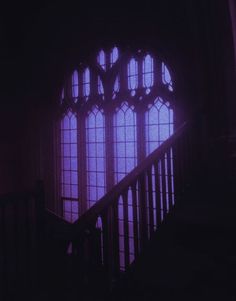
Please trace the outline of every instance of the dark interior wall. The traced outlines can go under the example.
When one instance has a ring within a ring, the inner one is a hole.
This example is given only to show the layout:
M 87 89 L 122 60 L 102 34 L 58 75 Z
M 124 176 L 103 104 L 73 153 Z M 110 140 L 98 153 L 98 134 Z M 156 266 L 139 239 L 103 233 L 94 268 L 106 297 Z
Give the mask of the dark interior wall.
M 0 193 L 31 188 L 37 178 L 44 178 L 48 199 L 53 199 L 53 125 L 58 97 L 64 80 L 78 62 L 86 62 L 93 53 L 103 47 L 118 45 L 124 49 L 128 48 L 135 49 L 144 48 L 158 51 L 172 70 L 175 87 L 175 97 L 179 119 L 185 119 L 197 108 L 204 108 L 208 135 L 212 139 L 227 132 L 228 115 L 231 110 L 227 105 L 227 101 L 232 95 L 227 92 L 232 73 L 232 38 L 227 1 L 219 0 L 184 0 L 178 1 L 166 0 L 164 1 L 145 1 L 142 5 L 129 2 L 96 3 L 67 1 L 63 3 L 43 2 L 35 2 L 30 4 L 16 3 L 13 10 L 10 3 L 1 12 L 2 31 L 0 31 L 2 44 L 1 51 L 1 76 L 3 84 L 1 99 L 2 106 L 0 122 L 0 129 L 3 143 L 0 153 L 1 162 L 0 181 Z

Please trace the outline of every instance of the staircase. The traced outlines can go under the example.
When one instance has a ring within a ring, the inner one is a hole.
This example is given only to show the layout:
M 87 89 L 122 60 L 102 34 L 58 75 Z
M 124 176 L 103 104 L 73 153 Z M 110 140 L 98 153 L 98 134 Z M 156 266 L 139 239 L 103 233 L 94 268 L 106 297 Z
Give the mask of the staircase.
M 60 267 L 64 266 L 60 274 L 61 276 L 59 297 L 72 295 L 76 298 L 82 298 L 92 300 L 111 298 L 110 293 L 115 291 L 132 271 L 140 265 L 141 258 L 145 258 L 146 252 L 163 231 L 167 231 L 165 235 L 169 236 L 167 229 L 171 219 L 173 224 L 177 205 L 186 193 L 189 186 L 193 181 L 202 160 L 202 155 L 197 143 L 202 130 L 194 123 L 185 123 L 166 141 L 120 182 L 72 225 L 67 224 L 54 216 L 55 225 L 49 240 L 53 241 L 58 240 L 58 232 L 60 237 L 60 244 L 52 243 L 52 246 L 61 245 L 61 256 Z M 123 298 L 127 290 L 126 286 L 124 289 L 119 289 L 119 294 L 123 292 Z M 51 253 L 59 253 L 58 248 Z M 57 287 L 58 279 L 55 283 L 55 291 Z M 191 141 L 192 134 L 196 139 Z M 163 248 L 168 247 L 161 242 Z M 64 226 L 69 229 L 62 230 Z M 56 270 L 54 265 L 52 271 Z M 61 227 L 61 231 L 57 231 Z
M 202 131 L 198 121 L 184 124 L 166 141 L 73 224 L 69 223 L 47 210 L 44 215 L 43 226 L 41 221 L 41 243 L 40 247 L 41 265 L 38 272 L 36 289 L 28 300 L 114 300 L 182 300 L 236 300 L 235 286 L 236 266 L 236 248 L 233 237 L 236 229 L 234 200 L 230 200 L 231 196 L 226 184 L 219 180 L 219 174 L 212 174 L 212 168 L 201 147 Z M 130 235 L 132 229 L 134 237 Z

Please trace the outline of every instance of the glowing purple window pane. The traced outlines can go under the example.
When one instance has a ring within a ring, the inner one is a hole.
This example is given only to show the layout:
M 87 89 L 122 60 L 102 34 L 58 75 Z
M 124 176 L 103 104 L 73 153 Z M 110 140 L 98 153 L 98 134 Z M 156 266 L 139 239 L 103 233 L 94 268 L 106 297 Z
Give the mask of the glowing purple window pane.
M 64 158 L 64 160 L 62 160 L 63 168 L 65 170 L 70 170 L 70 159 L 68 158 Z
M 151 88 L 149 87 L 153 86 L 153 60 L 151 56 L 149 55 L 148 55 L 144 58 L 143 65 L 143 86 L 146 88 Z
M 133 90 L 137 89 L 138 85 L 138 66 L 137 61 L 133 58 L 132 58 L 129 63 L 128 66 L 128 88 L 129 90 Z
M 104 158 L 97 158 L 97 171 L 105 172 L 104 171 L 105 168 L 104 163 Z
M 78 97 L 79 89 L 78 73 L 77 70 L 75 70 L 72 75 L 72 97 L 76 98 Z
M 75 130 L 70 130 L 70 142 L 72 143 L 76 143 L 77 141 L 77 131 Z
M 115 174 L 115 181 L 117 182 L 124 177 L 124 175 L 134 168 L 136 164 L 136 156 L 137 158 L 136 149 L 136 115 L 134 111 L 129 107 L 127 103 L 123 103 L 121 107 L 118 111 L 114 116 L 114 134 L 115 142 L 114 146 Z
M 105 137 L 105 131 L 104 127 L 105 125 L 104 116 L 100 110 L 95 106 L 89 114 L 86 119 L 86 146 L 87 178 L 87 194 L 88 206 L 90 207 L 99 199 L 104 195 L 105 191 Z
M 62 132 L 63 136 L 63 143 L 69 143 L 70 141 L 70 131 L 69 130 L 65 130 Z
M 73 114 L 70 119 L 70 129 L 74 129 L 77 130 L 77 123 L 76 116 Z
M 102 143 L 97 143 L 96 146 L 97 156 L 98 158 L 103 157 L 104 157 L 105 153 L 104 155 L 104 144 Z
M 113 66 L 118 59 L 119 54 L 118 52 L 118 48 L 116 47 L 114 47 L 111 52 L 110 57 L 110 63 L 111 67 Z
M 76 185 L 71 185 L 71 196 L 74 198 L 78 198 L 78 186 Z
M 114 87 L 114 92 L 118 93 L 119 92 L 119 88 L 120 84 L 119 85 L 119 80 L 118 75 L 115 80 Z
M 105 94 L 104 93 L 104 89 L 103 84 L 101 80 L 100 76 L 98 76 L 98 91 L 99 95 Z
M 77 144 L 71 144 L 70 149 L 70 153 L 71 157 L 77 157 Z
M 146 153 L 148 154 L 155 150 L 159 145 L 173 134 L 173 110 L 169 108 L 169 103 L 164 103 L 162 99 L 157 98 L 154 103 L 145 114 L 145 122 L 146 144 Z
M 70 184 L 71 180 L 70 173 L 69 171 L 64 171 L 64 183 L 66 184 Z
M 64 203 L 64 210 L 67 211 L 71 211 L 71 201 L 67 200 L 65 200 Z
M 61 124 L 61 128 L 65 130 L 65 129 L 69 129 L 70 126 L 69 121 L 69 117 L 67 116 L 65 116 L 62 121 Z
M 64 185 L 63 189 L 64 191 L 64 195 L 62 196 L 66 197 L 70 197 L 71 195 L 70 185 Z
M 83 96 L 88 97 L 90 93 L 90 72 L 88 68 L 86 68 L 83 74 Z
M 106 69 L 105 54 L 103 50 L 101 50 L 98 55 L 97 60 L 98 64 L 102 67 L 103 70 L 107 70 Z
M 78 213 L 78 203 L 79 202 L 75 201 L 70 202 L 72 203 L 72 212 L 74 213 Z
M 103 187 L 98 187 L 97 190 L 97 198 L 98 200 L 104 196 L 105 192 L 105 188 Z M 104 179 L 104 175 L 103 178 L 103 183 L 105 183 Z
M 173 86 L 172 81 L 169 70 L 168 69 L 166 65 L 162 62 L 162 80 L 163 84 L 167 85 L 169 90 L 172 91 L 173 91 Z
M 70 148 L 69 144 L 65 144 L 61 146 L 63 146 L 63 149 L 64 157 L 69 157 L 70 155 Z
M 168 124 L 170 120 L 169 117 L 169 110 L 166 105 L 162 105 L 161 110 L 160 108 L 159 119 L 160 124 Z
M 72 171 L 71 174 L 71 184 L 77 185 L 78 183 L 78 177 L 77 172 Z

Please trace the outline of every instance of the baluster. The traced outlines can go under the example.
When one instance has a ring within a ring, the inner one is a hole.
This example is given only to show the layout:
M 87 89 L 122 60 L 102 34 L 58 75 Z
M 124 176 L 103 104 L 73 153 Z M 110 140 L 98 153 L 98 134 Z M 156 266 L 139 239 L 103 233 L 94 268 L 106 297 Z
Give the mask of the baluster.
M 111 230 L 112 236 L 112 250 L 113 254 L 112 255 L 113 262 L 112 268 L 114 275 L 114 277 L 118 276 L 120 270 L 119 265 L 119 232 L 118 213 L 118 199 L 117 199 L 112 207 L 113 216 L 112 217 L 112 232 Z
M 110 248 L 109 243 L 109 231 L 108 214 L 108 210 L 107 210 L 103 212 L 101 216 L 103 228 L 103 259 L 104 269 L 108 282 L 110 278 L 109 277 L 110 273 L 109 266 L 110 261 L 109 258 L 110 254 L 109 253 Z
M 146 190 L 145 183 L 146 185 L 145 177 L 145 173 L 143 173 L 139 178 L 138 189 L 139 187 L 139 198 L 140 216 L 140 245 L 141 251 L 143 250 L 146 244 L 148 239 L 147 222 L 147 212 L 146 203 L 147 205 L 146 198 Z
M 156 218 L 157 228 L 161 223 L 161 207 L 160 186 L 159 170 L 158 166 L 159 162 L 157 161 L 154 166 L 155 181 L 155 185 L 156 203 Z
M 87 249 L 88 263 L 88 275 L 89 285 L 95 285 L 98 280 L 99 275 L 100 277 L 100 269 L 102 264 L 101 247 L 101 231 L 96 226 L 96 221 L 91 225 L 90 225 L 87 237 L 87 245 L 88 251 Z
M 166 180 L 165 175 L 166 177 L 165 166 L 165 154 L 161 159 L 161 173 L 162 189 L 162 197 L 163 205 L 162 203 L 163 207 L 163 217 L 164 219 L 167 213 L 167 207 L 166 190 Z
M 150 233 L 150 237 L 152 237 L 154 233 L 154 218 L 153 213 L 154 215 L 153 201 L 152 184 L 152 168 L 151 168 L 147 170 L 148 186 L 148 192 L 149 210 L 149 221 Z
M 125 261 L 125 267 L 126 271 L 129 265 L 129 225 L 128 208 L 128 191 L 126 191 L 126 192 L 122 194 L 123 202 L 123 206 L 124 224 L 124 243 Z
M 132 192 L 133 208 L 133 216 L 134 234 L 134 250 L 135 258 L 137 258 L 139 251 L 139 238 L 138 229 L 139 225 L 137 211 L 138 211 L 137 200 L 136 181 L 131 187 Z
M 173 199 L 172 182 L 171 165 L 171 150 L 170 148 L 167 152 L 167 158 L 166 156 L 167 164 L 167 171 L 168 183 L 168 187 L 169 203 L 169 209 L 170 211 L 173 205 Z

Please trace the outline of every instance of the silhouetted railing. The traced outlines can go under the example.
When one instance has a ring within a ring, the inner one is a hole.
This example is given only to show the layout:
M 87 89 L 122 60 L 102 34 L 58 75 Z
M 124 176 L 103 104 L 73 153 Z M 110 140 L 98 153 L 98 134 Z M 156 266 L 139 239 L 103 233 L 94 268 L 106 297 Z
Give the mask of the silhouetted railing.
M 152 153 L 140 164 L 103 197 L 91 208 L 80 217 L 74 224 L 72 246 L 72 254 L 77 260 L 76 270 L 80 276 L 80 281 L 90 284 L 101 281 L 108 281 L 109 285 L 119 276 L 121 272 L 127 270 L 132 262 L 136 259 L 139 253 L 143 251 L 149 239 L 151 239 L 154 233 L 171 210 L 189 184 L 194 169 L 200 161 L 200 147 L 198 143 L 199 130 L 197 124 L 184 124 L 167 140 Z
M 24 193 L 13 195 L 9 195 L 0 197 L 0 300 L 14 300 L 23 296 L 26 297 L 26 293 L 30 293 L 35 287 L 37 280 L 37 273 L 38 269 L 37 265 L 40 251 L 40 244 L 41 228 L 43 224 L 43 212 L 44 208 L 43 199 L 43 194 L 40 186 L 35 193 Z

